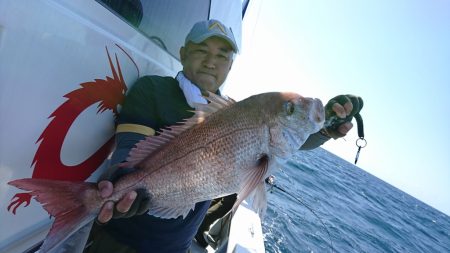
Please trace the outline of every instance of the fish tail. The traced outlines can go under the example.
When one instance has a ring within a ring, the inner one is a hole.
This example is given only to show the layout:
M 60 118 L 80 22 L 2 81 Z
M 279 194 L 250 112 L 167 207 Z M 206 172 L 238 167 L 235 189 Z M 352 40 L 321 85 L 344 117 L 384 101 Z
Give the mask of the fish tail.
M 7 183 L 23 190 L 29 191 L 50 215 L 56 218 L 40 250 L 41 253 L 47 252 L 53 249 L 66 240 L 66 239 L 80 228 L 95 218 L 99 211 L 99 207 L 92 210 L 83 203 L 93 203 L 95 200 L 101 202 L 101 199 L 96 200 L 98 197 L 96 185 L 92 183 L 63 181 L 27 178 L 12 181 Z M 84 198 L 92 198 L 87 200 Z

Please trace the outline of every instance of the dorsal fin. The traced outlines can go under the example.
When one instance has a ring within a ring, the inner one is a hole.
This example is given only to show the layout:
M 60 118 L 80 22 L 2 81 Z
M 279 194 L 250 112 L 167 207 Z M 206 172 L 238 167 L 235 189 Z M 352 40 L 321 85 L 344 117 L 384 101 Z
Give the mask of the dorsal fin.
M 199 124 L 212 114 L 235 103 L 234 99 L 222 97 L 213 93 L 209 92 L 209 96 L 204 98 L 210 102 L 207 104 L 195 104 L 196 109 L 193 116 L 191 118 L 183 120 L 180 124 L 169 127 L 158 132 L 159 135 L 149 136 L 137 143 L 135 147 L 131 149 L 127 158 L 127 161 L 121 164 L 120 167 L 133 167 L 161 147 L 183 132 L 195 125 Z
M 228 97 L 223 97 L 210 92 L 208 92 L 208 97 L 204 96 L 205 99 L 209 101 L 209 103 L 207 104 L 202 104 L 196 103 L 195 105 L 196 111 L 203 111 L 204 113 L 208 113 L 207 117 L 208 116 L 213 113 L 221 109 L 229 106 L 235 103 L 235 100 L 232 99 Z

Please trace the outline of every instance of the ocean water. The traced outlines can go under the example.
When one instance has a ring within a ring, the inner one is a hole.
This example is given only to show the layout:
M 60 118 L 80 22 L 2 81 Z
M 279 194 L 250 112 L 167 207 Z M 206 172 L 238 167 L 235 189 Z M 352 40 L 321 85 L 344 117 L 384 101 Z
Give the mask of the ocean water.
M 266 252 L 298 253 L 303 252 L 403 252 L 446 252 L 450 252 L 450 217 L 377 178 L 348 162 L 323 149 L 319 148 L 313 151 L 299 152 L 282 170 L 275 173 L 275 184 L 286 191 L 287 193 L 275 188 L 268 195 L 269 206 L 263 224 L 263 230 Z

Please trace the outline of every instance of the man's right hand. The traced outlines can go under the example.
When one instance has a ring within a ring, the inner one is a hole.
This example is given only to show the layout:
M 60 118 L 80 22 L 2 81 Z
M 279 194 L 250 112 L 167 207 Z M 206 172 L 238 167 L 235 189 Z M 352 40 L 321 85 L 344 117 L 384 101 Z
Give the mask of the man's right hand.
M 101 209 L 99 214 L 97 220 L 100 224 L 104 224 L 113 218 L 130 217 L 137 214 L 141 214 L 148 210 L 148 197 L 140 196 L 140 201 L 135 201 L 139 194 L 135 191 L 130 191 L 122 197 L 122 198 L 119 202 L 115 203 L 111 201 L 106 202 Z M 107 198 L 111 196 L 113 192 L 113 185 L 110 181 L 104 180 L 98 183 L 99 194 L 103 198 Z

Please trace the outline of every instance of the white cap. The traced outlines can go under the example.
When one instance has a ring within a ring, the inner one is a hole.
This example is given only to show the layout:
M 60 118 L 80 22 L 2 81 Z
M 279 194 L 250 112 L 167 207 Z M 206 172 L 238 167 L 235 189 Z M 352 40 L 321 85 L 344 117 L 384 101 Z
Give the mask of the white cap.
M 201 21 L 196 23 L 186 37 L 185 44 L 186 44 L 190 41 L 198 44 L 209 38 L 214 36 L 219 37 L 227 41 L 230 45 L 235 53 L 239 51 L 231 28 L 227 27 L 219 21 L 211 19 L 213 20 Z

